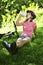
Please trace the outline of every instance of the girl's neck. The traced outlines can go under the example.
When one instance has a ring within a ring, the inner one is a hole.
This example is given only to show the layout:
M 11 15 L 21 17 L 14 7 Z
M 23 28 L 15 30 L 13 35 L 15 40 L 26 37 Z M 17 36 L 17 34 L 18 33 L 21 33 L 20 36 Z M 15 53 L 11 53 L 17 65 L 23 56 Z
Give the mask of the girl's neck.
M 28 22 L 32 22 L 32 20 L 28 20 L 27 22 L 30 23 Z

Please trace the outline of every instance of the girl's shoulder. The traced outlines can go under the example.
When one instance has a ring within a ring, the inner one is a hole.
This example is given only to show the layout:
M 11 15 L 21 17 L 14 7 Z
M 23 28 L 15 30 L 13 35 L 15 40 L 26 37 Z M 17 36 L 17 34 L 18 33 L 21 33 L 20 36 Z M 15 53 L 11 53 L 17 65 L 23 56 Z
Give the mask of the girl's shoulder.
M 35 21 L 32 22 L 34 27 L 38 26 L 37 25 Z
M 35 25 L 36 25 L 36 22 L 35 21 L 31 22 Z

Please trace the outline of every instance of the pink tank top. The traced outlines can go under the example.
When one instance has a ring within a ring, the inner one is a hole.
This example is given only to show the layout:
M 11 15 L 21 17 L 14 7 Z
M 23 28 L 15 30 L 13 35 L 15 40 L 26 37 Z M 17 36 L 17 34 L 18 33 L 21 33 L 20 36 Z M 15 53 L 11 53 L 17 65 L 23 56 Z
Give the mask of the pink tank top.
M 23 31 L 22 35 L 27 36 L 33 37 L 32 36 L 32 34 L 34 29 L 36 25 L 36 23 L 35 22 L 31 22 L 27 23 L 28 22 L 23 22 L 22 26 L 23 24 Z

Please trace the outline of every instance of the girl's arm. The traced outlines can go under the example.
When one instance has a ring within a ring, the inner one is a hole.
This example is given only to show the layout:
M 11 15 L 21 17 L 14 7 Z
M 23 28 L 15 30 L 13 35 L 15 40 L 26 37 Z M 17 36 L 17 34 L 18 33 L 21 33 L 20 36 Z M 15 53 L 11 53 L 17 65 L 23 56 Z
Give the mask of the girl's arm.
M 37 35 L 37 31 L 36 33 L 37 26 L 35 26 L 34 31 L 33 31 L 36 38 Z
M 22 15 L 20 13 L 16 21 L 16 26 L 22 26 L 22 22 L 20 22 L 20 19 Z

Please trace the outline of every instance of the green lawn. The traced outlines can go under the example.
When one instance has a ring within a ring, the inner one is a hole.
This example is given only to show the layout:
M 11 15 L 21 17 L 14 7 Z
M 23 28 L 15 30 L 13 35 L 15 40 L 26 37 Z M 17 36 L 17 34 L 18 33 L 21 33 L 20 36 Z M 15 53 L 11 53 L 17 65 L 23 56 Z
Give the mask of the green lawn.
M 16 35 L 13 36 L 13 35 L 9 38 L 4 37 L 1 39 L 0 40 L 0 65 L 43 65 L 43 27 L 41 26 L 39 27 L 38 27 L 37 31 L 38 33 L 37 38 L 32 41 L 32 42 L 25 45 L 21 48 L 19 50 L 17 54 L 16 55 L 12 55 L 4 48 L 2 44 L 2 40 L 5 40 L 11 43 L 11 42 L 16 41 L 17 37 L 16 39 Z M 20 32 L 19 31 L 19 33 L 20 33 Z

